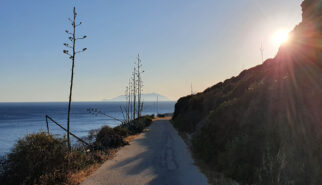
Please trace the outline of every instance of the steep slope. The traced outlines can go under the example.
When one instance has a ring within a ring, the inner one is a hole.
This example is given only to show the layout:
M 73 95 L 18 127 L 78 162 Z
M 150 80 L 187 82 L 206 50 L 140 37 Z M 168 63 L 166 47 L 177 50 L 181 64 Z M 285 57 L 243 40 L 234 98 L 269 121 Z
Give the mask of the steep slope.
M 263 185 L 280 184 L 322 184 L 322 126 L 322 9 L 322 0 L 305 0 L 302 4 L 302 22 L 291 32 L 291 40 L 286 44 L 282 46 L 274 59 L 269 59 L 262 64 L 242 72 L 237 76 L 215 85 L 196 95 L 184 97 L 178 100 L 173 118 L 175 127 L 179 130 L 192 135 L 193 150 L 196 156 L 205 161 L 215 170 L 223 173 L 227 176 L 236 180 L 243 184 L 259 184 Z

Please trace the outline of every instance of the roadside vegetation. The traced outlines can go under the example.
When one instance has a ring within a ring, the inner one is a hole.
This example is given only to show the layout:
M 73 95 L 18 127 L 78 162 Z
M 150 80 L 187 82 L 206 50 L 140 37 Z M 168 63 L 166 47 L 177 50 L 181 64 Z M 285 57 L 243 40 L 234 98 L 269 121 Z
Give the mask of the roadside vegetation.
M 76 47 L 76 41 L 85 39 L 87 36 L 77 37 L 76 32 L 77 27 L 83 22 L 76 23 L 77 14 L 75 6 L 73 9 L 73 18 L 69 20 L 73 31 L 65 30 L 68 35 L 69 43 L 63 43 L 67 49 L 62 52 L 68 56 L 72 63 L 67 122 L 67 128 L 66 128 L 46 114 L 47 132 L 42 132 L 31 134 L 19 139 L 9 154 L 0 159 L 0 185 L 33 184 L 44 184 L 48 185 L 55 184 L 79 184 L 84 177 L 92 172 L 103 162 L 113 156 L 117 149 L 128 144 L 131 139 L 136 135 L 143 132 L 152 122 L 154 115 L 148 116 L 142 116 L 143 106 L 143 99 L 141 98 L 143 90 L 143 84 L 142 75 L 143 73 L 141 60 L 139 54 L 133 69 L 129 83 L 125 93 L 126 97 L 126 101 L 125 105 L 120 107 L 123 116 L 123 120 L 111 116 L 97 109 L 91 108 L 87 110 L 94 115 L 101 114 L 106 116 L 110 119 L 120 122 L 119 126 L 113 128 L 106 126 L 96 130 L 91 130 L 86 138 L 82 139 L 70 132 L 70 122 L 73 87 L 74 69 L 76 59 L 76 55 L 87 50 L 87 47 L 78 51 Z M 66 131 L 66 138 L 60 138 L 50 134 L 49 121 L 54 123 Z M 77 138 L 79 142 L 71 145 L 71 141 L 70 136 Z
M 138 134 L 144 131 L 144 129 L 152 123 L 153 116 L 144 116 L 125 124 L 113 128 L 106 126 L 94 131 L 90 131 L 87 139 L 91 145 L 89 146 L 85 146 L 78 143 L 73 146 L 70 153 L 68 149 L 68 141 L 64 138 L 59 138 L 43 132 L 28 135 L 17 141 L 17 142 L 9 154 L 0 160 L 0 184 L 4 185 L 27 184 L 44 184 L 48 185 L 53 184 L 78 184 L 77 179 L 73 178 L 73 175 L 94 165 L 99 164 L 110 158 L 116 149 L 128 144 L 126 137 Z

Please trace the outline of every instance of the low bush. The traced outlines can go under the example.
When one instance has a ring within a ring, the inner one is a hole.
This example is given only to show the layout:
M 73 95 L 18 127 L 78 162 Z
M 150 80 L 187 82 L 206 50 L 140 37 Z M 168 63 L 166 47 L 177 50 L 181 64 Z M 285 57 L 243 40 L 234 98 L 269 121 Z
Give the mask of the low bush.
M 12 150 L 8 155 L 6 160 L 1 163 L 3 168 L 0 180 L 0 184 L 58 184 L 61 182 L 65 182 L 67 178 L 67 174 L 65 173 L 67 168 L 67 161 L 66 154 L 68 149 L 64 140 L 56 138 L 54 136 L 41 132 L 42 133 L 28 135 L 18 141 Z
M 68 153 L 66 155 L 69 161 L 69 163 L 68 170 L 74 172 L 85 168 L 95 163 L 100 162 L 102 161 L 101 157 L 95 152 L 85 152 L 82 150 L 77 150 L 73 149 L 72 152 Z
M 130 135 L 138 134 L 139 133 L 143 132 L 143 131 L 146 127 L 150 126 L 152 122 L 152 118 L 149 116 L 143 116 L 134 120 L 129 123 L 123 124 L 122 127 L 127 129 L 128 130 Z
M 113 130 L 118 134 L 124 138 L 128 136 L 129 134 L 129 130 L 127 128 L 120 126 L 116 126 L 118 127 L 114 127 Z
M 88 134 L 88 135 L 85 139 L 91 144 L 93 144 L 95 141 L 97 135 L 100 130 L 101 129 L 93 129 L 89 131 Z
M 146 115 L 148 116 L 143 116 L 132 121 L 128 123 L 122 124 L 116 127 L 112 128 L 108 126 L 105 126 L 100 129 L 90 131 L 89 133 L 88 140 L 92 143 L 95 150 L 104 150 L 109 149 L 116 148 L 129 144 L 123 140 L 126 137 L 130 135 L 134 135 L 143 132 L 143 130 L 151 124 L 153 119 L 154 115 Z
M 148 115 L 149 116 L 143 116 L 140 118 L 140 122 L 141 120 L 143 122 L 145 127 L 149 127 L 152 123 L 152 119 L 155 117 L 152 117 Z
M 32 134 L 26 136 L 18 141 L 10 153 L 6 156 L 0 159 L 0 185 L 25 184 L 69 184 L 68 182 L 69 174 L 85 168 L 90 165 L 97 162 L 101 162 L 101 157 L 95 152 L 86 153 L 80 148 L 73 147 L 72 151 L 68 153 L 68 148 L 64 139 L 57 138 L 40 131 L 40 133 Z
M 117 148 L 124 145 L 129 144 L 122 139 L 128 136 L 128 135 L 132 135 L 140 133 L 147 127 L 152 123 L 153 116 L 143 116 L 141 117 L 136 119 L 128 123 L 123 124 L 114 128 L 107 126 L 102 127 L 97 133 L 95 142 L 93 143 L 95 149 L 104 149 L 102 150 L 113 148 Z
M 96 140 L 94 143 L 94 147 L 97 149 L 104 149 L 102 150 L 108 149 L 115 148 L 126 145 L 127 143 L 124 141 L 122 136 L 112 128 L 108 126 L 103 126 L 96 136 Z
M 68 152 L 68 148 L 65 139 L 58 138 L 43 132 L 28 135 L 23 138 L 18 140 L 11 152 L 7 156 L 0 158 L 0 185 L 23 184 L 44 184 L 48 185 L 55 184 L 69 184 L 69 175 L 85 168 L 92 164 L 104 161 L 100 152 L 107 152 L 111 149 L 120 147 L 129 144 L 122 139 L 131 134 L 136 134 L 141 132 L 153 122 L 151 116 L 144 116 L 131 122 L 130 124 L 126 124 L 112 128 L 105 126 L 100 129 L 90 131 L 87 140 L 93 145 L 94 149 L 103 151 L 99 151 L 83 152 L 89 148 L 79 144 L 74 145 L 71 152 Z
M 152 120 L 153 119 L 155 118 L 155 115 L 153 114 L 149 115 L 142 116 L 144 117 Z
M 157 117 L 162 118 L 166 117 L 165 116 L 165 114 L 157 114 Z
M 1 156 L 0 159 L 0 185 L 3 181 L 4 183 L 4 177 L 5 179 L 4 173 L 5 175 L 5 170 L 7 169 L 7 165 L 8 165 L 6 156 Z

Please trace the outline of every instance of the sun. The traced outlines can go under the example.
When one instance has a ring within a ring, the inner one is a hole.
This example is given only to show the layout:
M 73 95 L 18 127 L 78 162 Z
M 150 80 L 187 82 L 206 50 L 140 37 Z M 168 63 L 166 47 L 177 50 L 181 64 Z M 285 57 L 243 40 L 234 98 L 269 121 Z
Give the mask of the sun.
M 274 44 L 278 45 L 278 46 L 283 44 L 287 42 L 289 38 L 289 32 L 286 30 L 284 30 L 282 29 L 277 31 L 273 34 L 272 39 L 274 43 Z

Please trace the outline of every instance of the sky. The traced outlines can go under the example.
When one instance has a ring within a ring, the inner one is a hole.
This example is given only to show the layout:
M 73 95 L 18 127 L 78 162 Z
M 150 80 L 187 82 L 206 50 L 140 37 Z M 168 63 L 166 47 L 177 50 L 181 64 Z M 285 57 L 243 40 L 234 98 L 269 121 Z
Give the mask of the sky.
M 89 48 L 86 52 L 79 54 L 76 58 L 73 97 L 73 101 L 98 101 L 115 97 L 123 94 L 132 70 L 138 52 L 141 57 L 144 70 L 143 78 L 144 84 L 144 92 L 149 93 L 154 92 L 162 94 L 172 100 L 176 100 L 191 93 L 191 84 L 194 92 L 201 92 L 207 88 L 230 77 L 238 75 L 242 70 L 255 66 L 262 63 L 260 49 L 262 42 L 265 59 L 274 57 L 279 46 L 273 42 L 272 36 L 277 31 L 282 29 L 290 31 L 301 21 L 301 0 L 198 0 L 74 0 L 1 0 L 0 16 L 0 102 L 33 102 L 68 101 L 71 69 L 71 61 L 62 52 L 64 48 L 63 43 L 68 41 L 65 30 L 71 28 L 67 18 L 72 17 L 72 8 L 76 6 L 78 18 L 83 24 L 77 30 L 80 36 L 84 34 L 88 37 L 76 43 L 78 48 Z

